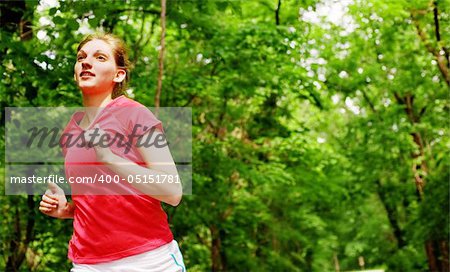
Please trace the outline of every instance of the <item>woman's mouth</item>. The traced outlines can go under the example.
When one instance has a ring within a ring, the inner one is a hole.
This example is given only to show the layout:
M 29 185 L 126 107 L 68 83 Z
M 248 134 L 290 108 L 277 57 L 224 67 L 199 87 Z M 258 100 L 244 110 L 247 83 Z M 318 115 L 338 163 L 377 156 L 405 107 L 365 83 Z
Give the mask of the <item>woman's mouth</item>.
M 86 78 L 93 77 L 96 75 L 93 73 L 88 71 L 84 71 L 80 73 L 80 77 L 82 78 Z

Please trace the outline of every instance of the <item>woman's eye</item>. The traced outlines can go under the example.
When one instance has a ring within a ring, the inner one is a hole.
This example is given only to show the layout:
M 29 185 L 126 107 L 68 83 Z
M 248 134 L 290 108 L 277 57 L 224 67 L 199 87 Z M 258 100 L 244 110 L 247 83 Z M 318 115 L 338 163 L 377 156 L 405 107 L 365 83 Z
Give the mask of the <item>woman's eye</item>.
M 97 59 L 102 60 L 106 60 L 106 58 L 102 56 L 98 56 Z
M 78 56 L 77 59 L 79 61 L 85 58 L 82 56 Z

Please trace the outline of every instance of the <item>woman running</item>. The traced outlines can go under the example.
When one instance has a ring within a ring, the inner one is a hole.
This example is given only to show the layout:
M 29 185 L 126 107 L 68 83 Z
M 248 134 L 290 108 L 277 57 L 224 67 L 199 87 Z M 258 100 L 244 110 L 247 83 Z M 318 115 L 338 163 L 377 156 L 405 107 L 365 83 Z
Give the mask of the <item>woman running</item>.
M 130 99 L 123 94 L 125 86 L 129 78 L 129 63 L 124 44 L 120 39 L 110 34 L 97 34 L 88 36 L 78 45 L 74 77 L 82 93 L 84 111 L 75 113 L 66 127 L 61 138 L 61 145 L 65 160 L 66 179 L 70 182 L 73 202 L 68 202 L 62 189 L 55 184 L 49 184 L 49 188 L 43 196 L 39 209 L 43 214 L 62 219 L 73 218 L 74 231 L 69 246 L 68 256 L 73 264 L 72 272 L 91 271 L 185 271 L 183 258 L 167 222 L 167 216 L 161 206 L 161 201 L 176 207 L 181 200 L 182 190 L 176 167 L 164 137 L 164 132 L 161 122 L 144 106 Z M 74 182 L 88 179 L 90 183 Z M 142 143 L 156 143 L 148 145 Z

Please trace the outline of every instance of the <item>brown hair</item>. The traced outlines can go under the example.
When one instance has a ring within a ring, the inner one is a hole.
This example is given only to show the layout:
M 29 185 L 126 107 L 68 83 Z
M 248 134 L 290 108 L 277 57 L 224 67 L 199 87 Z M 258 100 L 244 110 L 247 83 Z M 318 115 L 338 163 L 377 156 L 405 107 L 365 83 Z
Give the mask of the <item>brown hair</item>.
M 121 82 L 115 84 L 112 94 L 113 99 L 121 95 L 125 92 L 127 84 L 130 78 L 130 74 L 131 64 L 128 58 L 127 48 L 123 40 L 116 36 L 110 33 L 98 33 L 89 35 L 83 39 L 80 43 L 77 48 L 77 52 L 81 50 L 84 45 L 89 42 L 96 39 L 101 40 L 109 44 L 112 48 L 112 49 L 116 64 L 120 68 L 126 70 L 126 75 L 125 79 Z

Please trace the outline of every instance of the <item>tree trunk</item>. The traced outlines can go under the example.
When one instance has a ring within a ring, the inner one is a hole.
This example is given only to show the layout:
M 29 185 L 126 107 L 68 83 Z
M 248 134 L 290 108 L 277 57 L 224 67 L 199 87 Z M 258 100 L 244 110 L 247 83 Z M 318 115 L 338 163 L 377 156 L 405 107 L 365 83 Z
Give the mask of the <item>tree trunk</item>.
M 8 257 L 5 269 L 5 271 L 19 271 L 22 264 L 25 259 L 26 254 L 29 244 L 34 238 L 35 214 L 35 203 L 33 199 L 33 195 L 28 195 L 27 200 L 27 222 L 26 229 L 25 238 L 22 238 L 22 232 L 20 220 L 21 216 L 19 209 L 20 204 L 16 202 L 15 209 L 15 214 L 14 233 L 13 238 L 10 242 L 10 254 Z
M 426 241 L 425 244 L 425 248 L 427 256 L 428 262 L 428 266 L 431 272 L 432 271 L 438 271 L 437 266 L 437 261 L 435 257 L 433 246 L 431 241 Z
M 338 258 L 337 253 L 334 253 L 333 255 L 333 259 L 335 268 L 335 272 L 340 272 L 340 266 Z
M 444 272 L 448 272 L 450 271 L 449 252 L 449 244 L 447 240 L 440 240 L 439 243 L 442 259 L 442 271 Z
M 428 263 L 430 271 L 449 272 L 450 268 L 449 267 L 449 250 L 448 245 L 449 247 L 448 241 L 444 240 L 429 240 L 425 242 L 425 247 L 428 259 Z
M 155 114 L 158 115 L 160 104 L 160 97 L 161 93 L 163 76 L 164 64 L 165 39 L 165 33 L 166 29 L 165 25 L 166 21 L 166 0 L 161 0 L 161 31 L 160 46 L 161 46 L 159 54 L 159 71 L 158 75 L 157 88 L 155 96 Z
M 225 264 L 224 255 L 223 257 L 222 248 L 221 241 L 222 241 L 219 229 L 216 225 L 212 225 L 211 227 L 210 225 L 210 230 L 212 239 L 211 244 L 211 249 L 212 267 L 212 271 L 226 271 Z
M 449 263 L 448 244 L 444 241 L 436 241 L 428 238 L 424 243 L 428 261 L 429 271 L 449 271 Z M 419 203 L 422 202 L 424 195 L 423 189 L 426 184 L 425 179 L 428 171 L 425 159 L 424 144 L 420 131 L 416 131 L 411 133 L 414 142 L 420 151 L 417 153 L 412 153 L 411 156 L 414 160 L 421 158 L 420 164 L 414 163 L 412 169 L 414 176 Z M 407 94 L 401 98 L 397 93 L 394 93 L 396 99 L 398 103 L 405 106 L 405 111 L 411 124 L 414 126 L 420 124 L 420 120 L 425 109 L 420 110 L 420 113 L 414 109 L 414 95 Z M 416 27 L 420 30 L 417 22 Z
M 376 180 L 377 186 L 377 192 L 380 199 L 386 211 L 388 218 L 388 219 L 393 230 L 393 233 L 397 241 L 397 245 L 399 249 L 405 246 L 406 245 L 406 241 L 404 239 L 404 234 L 396 217 L 396 212 L 394 207 L 388 203 L 386 194 L 385 190 L 382 186 L 380 180 Z

